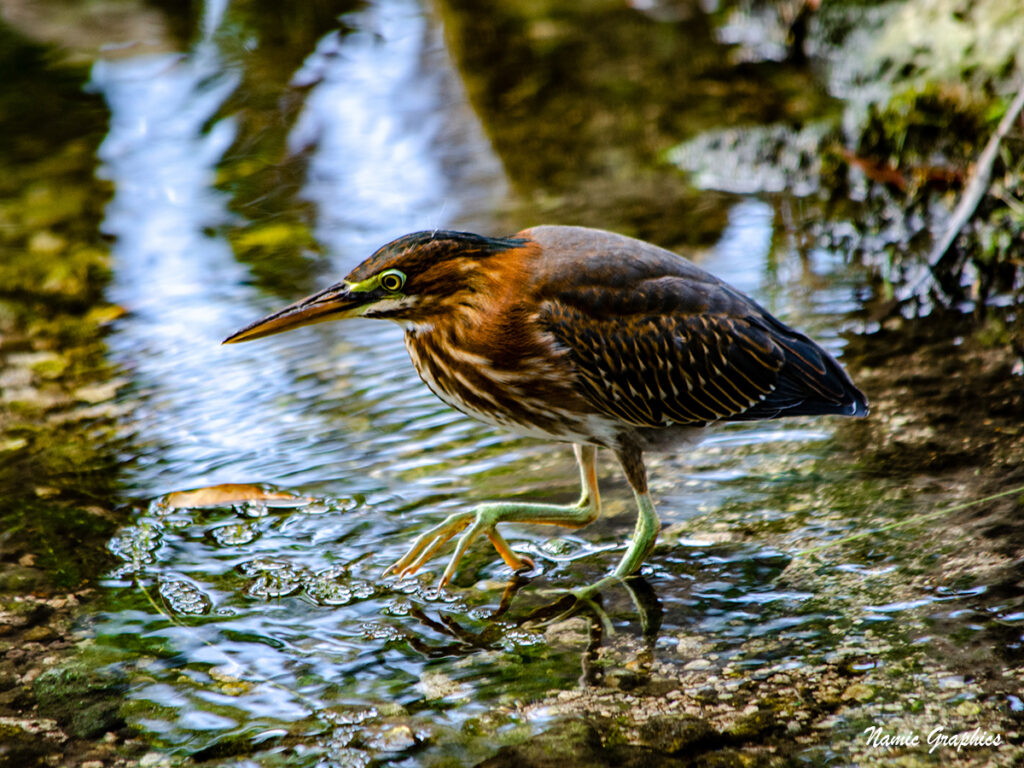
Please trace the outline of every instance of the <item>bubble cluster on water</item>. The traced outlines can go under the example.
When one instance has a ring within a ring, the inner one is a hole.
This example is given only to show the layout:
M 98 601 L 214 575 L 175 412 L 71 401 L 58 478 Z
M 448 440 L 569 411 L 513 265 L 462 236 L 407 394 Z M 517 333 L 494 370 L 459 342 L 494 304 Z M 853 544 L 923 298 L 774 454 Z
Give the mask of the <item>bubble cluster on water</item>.
M 400 631 L 397 627 L 389 624 L 373 623 L 365 623 L 360 626 L 363 639 L 370 641 L 383 641 L 385 642 L 405 639 L 405 634 Z
M 239 516 L 250 518 L 258 518 L 265 517 L 269 512 L 269 508 L 267 504 L 262 502 L 244 502 L 232 506 L 232 511 Z
M 302 509 L 305 514 L 312 515 L 326 514 L 332 512 L 341 512 L 348 511 L 356 506 L 355 500 L 342 500 L 331 504 L 324 502 L 316 502 L 304 505 Z
M 213 527 L 209 532 L 213 539 L 221 546 L 242 546 L 250 543 L 260 536 L 260 529 L 257 525 L 249 523 L 237 523 Z
M 318 604 L 326 606 L 339 606 L 348 604 L 358 597 L 348 585 L 335 582 L 314 581 L 305 585 L 305 593 Z M 366 590 L 364 596 L 372 596 L 372 590 Z
M 543 542 L 540 548 L 547 556 L 558 558 L 564 558 L 578 552 L 583 548 L 578 543 L 565 538 L 561 538 L 555 537 Z
M 541 632 L 510 628 L 501 634 L 499 644 L 502 649 L 511 651 L 530 646 L 538 646 L 543 645 L 546 641 L 544 636 Z
M 412 610 L 412 606 L 408 600 L 401 599 L 386 601 L 381 610 L 382 614 L 388 616 L 408 616 Z
M 159 527 L 141 521 L 139 524 L 127 526 L 118 531 L 110 541 L 107 547 L 113 554 L 127 563 L 117 571 L 123 573 L 142 570 L 144 566 L 156 562 L 156 553 L 163 541 L 163 536 Z
M 303 582 L 304 593 L 316 603 L 326 606 L 343 606 L 355 601 L 371 598 L 378 592 L 377 586 L 367 581 L 352 578 L 347 567 L 335 565 L 314 574 L 307 575 Z
M 272 558 L 258 558 L 241 563 L 238 569 L 244 574 L 254 578 L 245 589 L 246 593 L 252 597 L 268 599 L 284 597 L 293 594 L 302 588 L 306 575 L 305 569 L 288 561 Z
M 212 605 L 211 599 L 205 593 L 189 582 L 176 580 L 161 580 L 158 589 L 160 595 L 166 602 L 172 612 L 184 615 L 203 615 L 210 612 Z

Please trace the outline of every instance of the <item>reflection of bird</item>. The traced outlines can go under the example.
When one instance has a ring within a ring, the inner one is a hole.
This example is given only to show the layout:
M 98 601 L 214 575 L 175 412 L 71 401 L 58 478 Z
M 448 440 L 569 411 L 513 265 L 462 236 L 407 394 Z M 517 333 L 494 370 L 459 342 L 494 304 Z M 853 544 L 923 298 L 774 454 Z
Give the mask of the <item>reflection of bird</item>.
M 417 571 L 445 542 L 462 533 L 441 582 L 446 585 L 471 542 L 484 533 L 511 569 L 521 569 L 532 563 L 514 552 L 496 528 L 499 522 L 542 523 L 578 528 L 596 519 L 600 510 L 596 469 L 597 447 L 613 450 L 635 494 L 639 515 L 632 541 L 614 573 L 620 578 L 636 572 L 653 547 L 660 525 L 647 488 L 643 450 L 679 447 L 714 422 L 815 414 L 867 415 L 867 401 L 836 361 L 814 342 L 780 322 L 748 297 L 681 257 L 653 245 L 605 231 L 545 225 L 502 239 L 445 231 L 413 233 L 386 244 L 339 283 L 253 323 L 226 339 L 226 343 L 246 341 L 316 322 L 356 316 L 391 319 L 406 327 L 406 346 L 419 376 L 441 400 L 478 420 L 523 434 L 573 443 L 582 478 L 582 498 L 574 505 L 490 503 L 453 515 L 418 538 L 407 553 L 387 570 L 403 575 Z

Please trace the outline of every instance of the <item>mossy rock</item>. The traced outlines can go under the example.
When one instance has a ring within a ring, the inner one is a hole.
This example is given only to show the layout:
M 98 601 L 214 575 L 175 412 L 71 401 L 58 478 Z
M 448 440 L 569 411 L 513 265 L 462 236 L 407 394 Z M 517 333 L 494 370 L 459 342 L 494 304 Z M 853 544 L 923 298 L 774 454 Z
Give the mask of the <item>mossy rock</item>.
M 479 764 L 476 768 L 564 768 L 568 766 L 586 766 L 593 768 L 668 768 L 690 764 L 685 761 L 646 747 L 629 745 L 605 746 L 597 729 L 589 722 L 582 720 L 560 722 L 548 730 L 516 746 L 502 748 L 491 758 Z
M 761 708 L 756 711 L 738 718 L 728 732 L 731 737 L 741 741 L 757 741 L 762 740 L 775 733 L 782 730 L 784 724 L 778 719 L 776 710 Z
M 502 748 L 495 756 L 480 764 L 478 768 L 500 768 L 516 766 L 520 768 L 553 768 L 566 765 L 606 765 L 601 757 L 602 743 L 599 735 L 592 725 L 584 721 L 569 721 L 558 724 L 552 728 L 516 746 Z
M 64 665 L 52 668 L 39 675 L 34 682 L 33 687 L 40 715 L 56 720 L 72 735 L 79 738 L 90 739 L 121 728 L 126 724 L 120 714 L 120 708 L 127 685 L 123 677 L 108 670 L 93 669 L 79 659 Z
M 28 594 L 45 589 L 49 582 L 49 577 L 45 572 L 37 568 L 25 566 L 11 566 L 0 571 L 0 594 Z
M 659 751 L 674 754 L 691 754 L 696 751 L 702 751 L 714 746 L 716 742 L 721 742 L 721 735 L 703 718 L 686 715 L 652 717 L 641 725 L 639 736 L 641 744 Z

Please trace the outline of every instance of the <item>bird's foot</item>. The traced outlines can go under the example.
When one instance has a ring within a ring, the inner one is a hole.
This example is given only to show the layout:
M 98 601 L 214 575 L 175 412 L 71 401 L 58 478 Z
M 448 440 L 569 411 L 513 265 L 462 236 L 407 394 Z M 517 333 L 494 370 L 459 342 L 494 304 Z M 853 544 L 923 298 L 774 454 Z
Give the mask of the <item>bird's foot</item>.
M 611 574 L 590 585 L 569 590 L 551 590 L 551 593 L 559 595 L 558 599 L 532 612 L 525 621 L 535 627 L 543 628 L 581 614 L 587 614 L 599 621 L 607 636 L 615 635 L 615 629 L 601 602 L 601 592 L 611 586 L 620 586 L 626 590 L 633 602 L 645 637 L 649 637 L 652 627 L 655 634 L 660 626 L 662 612 L 657 597 L 642 577 Z
M 616 576 L 608 578 L 588 587 L 566 591 L 558 590 L 559 598 L 533 611 L 523 622 L 535 629 L 542 629 L 562 622 L 580 615 L 588 615 L 598 620 L 608 637 L 614 635 L 615 631 L 611 621 L 598 599 L 599 589 L 616 580 Z
M 439 582 L 439 587 L 444 587 L 451 581 L 459 563 L 470 545 L 482 534 L 486 535 L 500 556 L 514 572 L 534 568 L 534 563 L 531 558 L 515 553 L 495 527 L 502 517 L 505 506 L 497 504 L 485 504 L 472 511 L 452 514 L 444 521 L 418 537 L 405 555 L 386 569 L 382 575 L 396 574 L 400 578 L 414 574 L 443 546 L 450 540 L 461 533 L 456 544 L 456 548 Z

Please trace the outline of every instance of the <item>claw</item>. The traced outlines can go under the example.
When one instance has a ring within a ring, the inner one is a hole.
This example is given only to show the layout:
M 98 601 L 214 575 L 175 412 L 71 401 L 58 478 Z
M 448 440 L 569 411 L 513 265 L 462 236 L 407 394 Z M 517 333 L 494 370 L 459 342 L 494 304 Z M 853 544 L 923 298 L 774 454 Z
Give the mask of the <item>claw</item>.
M 466 512 L 452 514 L 445 521 L 423 533 L 415 540 L 406 554 L 390 566 L 383 572 L 382 577 L 394 573 L 401 578 L 415 573 L 441 547 L 468 525 L 474 517 L 473 513 Z
M 480 512 L 453 513 L 443 522 L 420 535 L 401 558 L 384 570 L 382 577 L 394 574 L 401 578 L 413 575 L 449 541 L 461 532 L 454 552 L 438 583 L 439 589 L 448 585 L 453 577 L 461 560 L 472 543 L 482 534 L 486 535 L 506 564 L 516 572 L 535 566 L 532 558 L 514 553 L 506 540 L 496 529 L 494 521 L 484 517 Z

